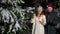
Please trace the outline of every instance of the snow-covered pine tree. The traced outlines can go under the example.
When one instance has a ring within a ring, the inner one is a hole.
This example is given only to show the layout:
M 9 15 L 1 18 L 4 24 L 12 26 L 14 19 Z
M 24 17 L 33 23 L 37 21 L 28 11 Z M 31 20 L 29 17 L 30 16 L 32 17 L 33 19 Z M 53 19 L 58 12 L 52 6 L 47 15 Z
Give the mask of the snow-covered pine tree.
M 28 20 L 30 16 L 30 14 L 28 17 L 28 14 L 32 13 L 31 14 L 34 12 L 32 10 L 35 8 L 33 7 L 28 7 L 24 9 L 23 10 L 21 5 L 20 7 L 21 2 L 22 4 L 26 3 L 22 0 L 0 0 L 0 34 L 24 34 L 22 33 L 30 29 L 29 28 L 26 24 L 29 20 Z

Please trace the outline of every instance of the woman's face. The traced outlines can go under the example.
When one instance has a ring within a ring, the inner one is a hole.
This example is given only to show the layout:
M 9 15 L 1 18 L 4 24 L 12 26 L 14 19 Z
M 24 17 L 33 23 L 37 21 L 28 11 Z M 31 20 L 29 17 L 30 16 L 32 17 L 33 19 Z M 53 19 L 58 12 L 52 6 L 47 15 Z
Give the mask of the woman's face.
M 38 14 L 41 14 L 42 13 L 42 9 L 38 8 Z

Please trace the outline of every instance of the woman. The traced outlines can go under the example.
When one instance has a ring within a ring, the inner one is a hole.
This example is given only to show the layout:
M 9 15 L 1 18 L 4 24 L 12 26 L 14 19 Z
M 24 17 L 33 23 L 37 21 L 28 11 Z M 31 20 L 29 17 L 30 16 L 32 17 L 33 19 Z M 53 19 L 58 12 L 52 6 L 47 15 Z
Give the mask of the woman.
M 33 23 L 33 25 L 32 34 L 44 34 L 44 26 L 46 23 L 46 18 L 44 14 L 43 13 L 43 9 L 40 5 L 38 8 L 37 6 L 37 10 L 35 14 L 34 13 L 32 20 L 31 18 L 31 23 Z

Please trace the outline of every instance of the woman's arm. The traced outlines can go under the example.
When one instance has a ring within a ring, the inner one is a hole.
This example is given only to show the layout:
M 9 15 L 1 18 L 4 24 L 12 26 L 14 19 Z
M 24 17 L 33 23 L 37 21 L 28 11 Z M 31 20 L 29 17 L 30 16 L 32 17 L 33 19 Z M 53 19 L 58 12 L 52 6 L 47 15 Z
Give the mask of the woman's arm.
M 46 25 L 46 16 L 44 14 L 43 19 L 43 25 Z
M 45 15 L 42 15 L 42 17 L 40 17 L 39 22 L 43 25 L 47 24 L 46 23 L 46 19 Z
M 34 13 L 32 20 L 31 18 L 31 23 L 35 23 L 35 15 Z

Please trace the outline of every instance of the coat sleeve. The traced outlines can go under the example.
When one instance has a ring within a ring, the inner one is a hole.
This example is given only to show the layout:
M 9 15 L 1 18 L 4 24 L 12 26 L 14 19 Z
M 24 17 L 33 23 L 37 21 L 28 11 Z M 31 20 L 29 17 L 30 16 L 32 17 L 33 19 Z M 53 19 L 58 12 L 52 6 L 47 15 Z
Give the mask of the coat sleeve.
M 35 16 L 34 14 L 32 20 L 31 18 L 31 23 L 35 23 Z
M 52 21 L 54 25 L 57 25 L 58 21 L 57 18 L 58 20 L 57 13 L 54 14 L 54 19 Z
M 46 25 L 46 16 L 44 14 L 43 19 L 43 25 Z
M 35 24 L 36 20 L 35 22 L 35 16 L 34 14 L 32 20 L 31 18 L 31 23 L 33 23 L 32 32 L 32 34 L 36 33 L 35 32 L 36 22 Z

